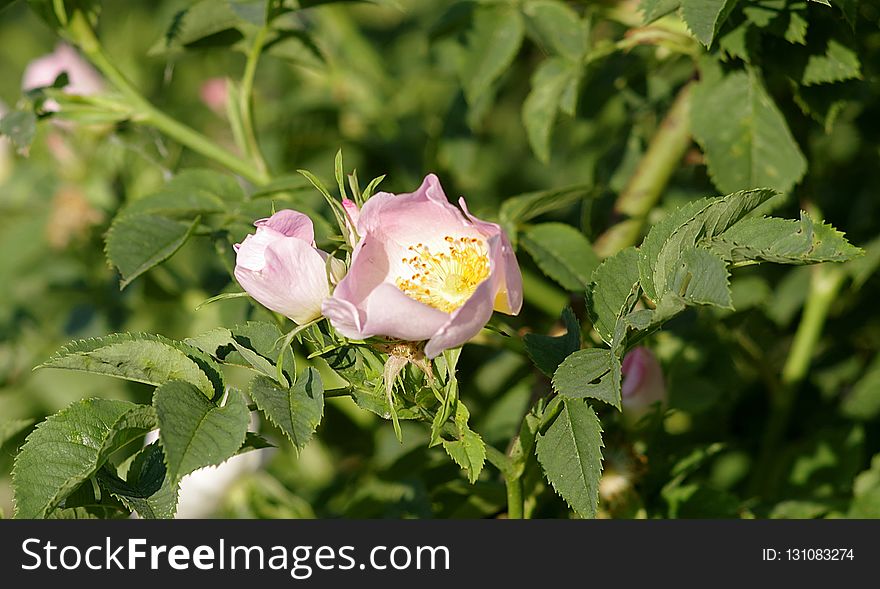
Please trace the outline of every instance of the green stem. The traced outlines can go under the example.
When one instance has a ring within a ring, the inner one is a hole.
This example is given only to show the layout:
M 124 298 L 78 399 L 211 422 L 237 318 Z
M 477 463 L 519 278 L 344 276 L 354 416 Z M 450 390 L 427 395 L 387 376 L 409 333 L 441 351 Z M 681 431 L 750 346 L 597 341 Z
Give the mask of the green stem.
M 828 313 L 844 282 L 845 274 L 839 266 L 821 265 L 812 269 L 810 289 L 801 320 L 794 338 L 792 346 L 782 372 L 782 383 L 788 386 L 797 385 L 804 379 L 808 371 L 814 350 L 820 338 Z
M 490 444 L 486 444 L 486 450 L 487 460 L 501 472 L 505 476 L 512 471 L 510 458 L 505 454 Z
M 151 104 L 133 85 L 111 60 L 101 45 L 84 14 L 77 9 L 69 20 L 69 32 L 73 40 L 112 85 L 116 87 L 139 113 L 132 121 L 153 126 L 173 139 L 206 157 L 213 160 L 255 184 L 262 185 L 268 183 L 269 178 L 267 173 L 218 146 L 207 137 L 167 115 Z
M 760 453 L 751 483 L 751 490 L 754 494 L 770 492 L 773 488 L 771 474 L 779 452 L 779 447 L 785 436 L 800 385 L 807 375 L 816 347 L 819 342 L 830 308 L 837 297 L 845 279 L 845 272 L 838 266 L 823 265 L 812 268 L 810 288 L 802 315 L 787 359 L 782 371 L 781 386 L 771 397 L 770 415 L 765 430 Z
M 488 461 L 500 471 L 504 480 L 507 494 L 507 513 L 509 519 L 522 519 L 524 515 L 523 488 L 522 481 L 523 468 L 518 458 L 504 453 L 491 445 L 486 444 L 486 456 Z M 516 447 L 516 438 L 511 445 L 512 449 Z
M 679 92 L 669 111 L 651 140 L 647 150 L 633 175 L 615 203 L 615 212 L 625 217 L 601 235 L 593 247 L 601 258 L 608 257 L 637 242 L 649 213 L 656 204 L 691 143 L 691 137 L 689 115 L 692 84 L 687 84 Z
M 524 515 L 523 486 L 521 476 L 515 477 L 505 477 L 505 481 L 507 493 L 508 511 L 508 519 L 523 519 Z
M 244 134 L 246 153 L 259 171 L 263 174 L 267 174 L 268 170 L 257 140 L 253 122 L 253 87 L 257 67 L 269 30 L 268 26 L 263 25 L 256 34 L 248 56 L 242 80 L 239 101 L 239 108 Z

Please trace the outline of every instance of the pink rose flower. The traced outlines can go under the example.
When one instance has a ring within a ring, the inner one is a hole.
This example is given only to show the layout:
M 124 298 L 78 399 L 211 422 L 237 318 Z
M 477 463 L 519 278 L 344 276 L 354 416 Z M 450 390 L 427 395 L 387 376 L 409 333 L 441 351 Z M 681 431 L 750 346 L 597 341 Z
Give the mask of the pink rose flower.
M 234 273 L 235 277 L 248 294 L 266 307 L 288 317 L 300 326 L 321 316 L 321 303 L 330 293 L 331 281 L 337 282 L 344 273 L 344 264 L 315 247 L 313 223 L 307 215 L 291 210 L 280 210 L 269 218 L 256 221 L 257 232 L 247 236 L 243 242 L 234 246 L 237 255 Z
M 53 53 L 41 57 L 30 62 L 26 68 L 23 76 L 22 87 L 25 91 L 41 87 L 50 86 L 61 73 L 66 72 L 68 77 L 68 84 L 63 88 L 66 93 L 77 95 L 91 95 L 103 92 L 105 88 L 104 80 L 98 72 L 70 45 L 63 43 L 59 43 Z M 59 105 L 53 100 L 47 100 L 44 106 L 47 111 L 59 111 Z
M 627 353 L 622 363 L 622 371 L 623 377 L 621 395 L 624 414 L 636 421 L 647 412 L 654 403 L 666 404 L 667 392 L 661 365 L 654 354 L 646 347 L 635 347 Z
M 357 242 L 348 274 L 337 286 L 332 296 L 323 303 L 323 313 L 340 333 L 353 340 L 379 335 L 409 341 L 426 341 L 424 352 L 429 359 L 435 357 L 445 349 L 459 346 L 478 333 L 495 309 L 515 316 L 522 306 L 522 278 L 510 241 L 498 225 L 479 220 L 470 214 L 463 198 L 459 201 L 463 212 L 448 202 L 437 177 L 430 174 L 415 193 L 397 195 L 381 192 L 370 198 L 359 212 L 350 210 L 351 204 L 344 208 L 356 224 Z

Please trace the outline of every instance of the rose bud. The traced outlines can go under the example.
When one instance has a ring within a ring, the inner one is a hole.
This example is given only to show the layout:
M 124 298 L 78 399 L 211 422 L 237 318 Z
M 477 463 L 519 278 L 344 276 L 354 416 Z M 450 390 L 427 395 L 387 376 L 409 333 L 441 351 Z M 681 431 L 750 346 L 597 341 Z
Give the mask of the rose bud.
M 53 53 L 38 58 L 30 62 L 24 72 L 22 83 L 22 89 L 26 91 L 36 88 L 51 86 L 59 75 L 66 72 L 68 79 L 68 83 L 63 89 L 66 93 L 83 96 L 97 94 L 103 92 L 105 88 L 104 80 L 98 72 L 69 45 L 64 43 L 59 43 Z M 50 99 L 44 103 L 45 110 L 55 112 L 59 110 L 58 102 Z
M 623 412 L 629 422 L 634 423 L 649 411 L 652 405 L 656 403 L 665 404 L 667 397 L 667 393 L 661 366 L 655 355 L 646 347 L 636 347 L 629 351 L 625 356 L 622 363 L 622 372 L 623 378 L 621 391 Z
M 301 325 L 320 317 L 322 301 L 330 294 L 331 281 L 337 282 L 344 273 L 344 264 L 315 246 L 313 223 L 307 215 L 292 210 L 280 210 L 269 218 L 256 221 L 257 232 L 247 236 L 243 242 L 234 246 L 237 255 L 234 275 L 240 284 L 250 296 L 268 308 L 284 315 Z
M 397 195 L 381 192 L 370 198 L 356 216 L 356 233 L 359 239 L 353 252 L 350 271 L 323 305 L 323 313 L 340 333 L 354 339 L 381 336 L 415 342 L 426 341 L 424 352 L 429 359 L 435 357 L 445 349 L 460 346 L 480 331 L 495 310 L 515 316 L 522 306 L 522 279 L 510 241 L 498 225 L 479 220 L 468 212 L 464 199 L 460 199 L 461 210 L 449 203 L 436 175 L 427 175 L 417 192 Z
M 202 102 L 213 111 L 218 114 L 223 114 L 225 111 L 229 92 L 227 79 L 223 77 L 215 77 L 207 80 L 201 84 L 199 91 L 199 95 Z

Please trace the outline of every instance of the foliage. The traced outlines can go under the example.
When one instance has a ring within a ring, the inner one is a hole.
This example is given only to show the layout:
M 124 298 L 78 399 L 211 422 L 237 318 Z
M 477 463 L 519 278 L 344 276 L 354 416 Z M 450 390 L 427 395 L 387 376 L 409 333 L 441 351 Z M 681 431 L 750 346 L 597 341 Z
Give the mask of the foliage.
M 17 75 L 0 82 L 0 96 L 13 107 L 1 120 L 0 143 L 0 245 L 15 253 L 0 264 L 0 450 L 0 469 L 14 493 L 16 518 L 173 517 L 187 474 L 277 444 L 265 469 L 242 480 L 218 513 L 238 517 L 877 517 L 880 326 L 877 321 L 878 209 L 880 10 L 867 1 L 757 0 L 288 2 L 105 2 L 17 2 L 0 12 L 0 47 L 16 74 L 60 36 L 74 44 L 106 80 L 107 92 L 82 97 L 64 93 L 65 76 L 46 87 L 20 92 Z M 415 346 L 380 339 L 349 341 L 320 320 L 299 327 L 244 296 L 234 281 L 235 245 L 276 209 L 293 208 L 314 219 L 317 246 L 347 263 L 351 254 L 340 197 L 362 203 L 379 189 L 407 193 L 427 171 L 437 171 L 450 195 L 464 194 L 475 214 L 498 221 L 511 238 L 523 273 L 526 303 L 520 316 L 497 318 L 468 345 L 427 362 Z M 661 360 L 669 399 L 637 419 L 628 407 L 622 365 L 627 351 L 647 344 Z M 220 100 L 197 100 L 208 77 L 223 90 Z

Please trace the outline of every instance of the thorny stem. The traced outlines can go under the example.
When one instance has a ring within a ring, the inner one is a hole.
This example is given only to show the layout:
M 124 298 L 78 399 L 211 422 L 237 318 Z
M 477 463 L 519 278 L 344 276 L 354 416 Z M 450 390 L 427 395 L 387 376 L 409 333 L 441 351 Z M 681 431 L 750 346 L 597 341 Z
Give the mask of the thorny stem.
M 691 142 L 689 115 L 692 84 L 687 84 L 679 92 L 669 111 L 651 140 L 647 150 L 627 185 L 618 197 L 613 210 L 624 218 L 609 228 L 596 241 L 594 249 L 601 258 L 606 258 L 637 242 L 649 212 L 655 206 Z
M 86 17 L 81 11 L 77 10 L 71 16 L 68 29 L 72 39 L 112 85 L 116 87 L 130 102 L 132 106 L 139 114 L 131 120 L 138 123 L 152 126 L 182 144 L 238 174 L 254 184 L 263 185 L 269 182 L 268 173 L 218 146 L 207 137 L 188 126 L 174 119 L 155 107 L 139 92 L 122 72 L 115 65 L 100 44 Z

